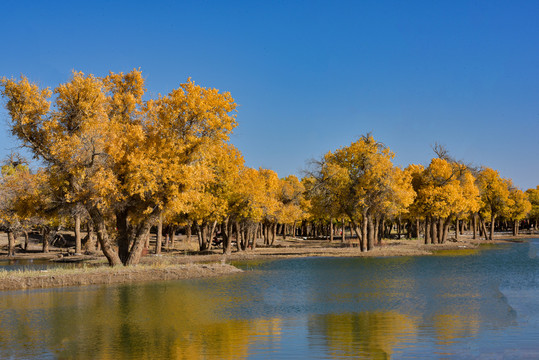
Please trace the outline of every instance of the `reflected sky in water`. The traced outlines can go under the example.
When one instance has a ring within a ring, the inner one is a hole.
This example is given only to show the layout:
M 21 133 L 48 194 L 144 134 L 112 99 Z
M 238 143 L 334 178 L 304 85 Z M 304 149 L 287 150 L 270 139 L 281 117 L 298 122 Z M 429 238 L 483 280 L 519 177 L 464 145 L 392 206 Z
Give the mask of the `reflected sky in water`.
M 154 359 L 159 358 L 189 359 L 286 358 L 319 358 L 323 359 L 354 358 L 376 359 L 399 358 L 539 358 L 538 262 L 537 251 L 539 239 L 528 242 L 502 245 L 462 255 L 450 252 L 434 256 L 379 258 L 310 258 L 240 263 L 247 272 L 223 278 L 110 286 L 3 292 L 0 297 L 0 358 Z

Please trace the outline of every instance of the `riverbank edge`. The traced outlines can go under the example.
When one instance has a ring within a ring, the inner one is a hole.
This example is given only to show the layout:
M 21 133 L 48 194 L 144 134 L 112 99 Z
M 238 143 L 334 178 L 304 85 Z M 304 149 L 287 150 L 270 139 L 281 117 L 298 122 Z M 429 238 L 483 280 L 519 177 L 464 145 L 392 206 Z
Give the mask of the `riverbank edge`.
M 242 270 L 229 264 L 219 263 L 211 263 L 209 264 L 177 264 L 160 266 L 156 265 L 141 265 L 126 267 L 88 267 L 67 269 L 63 268 L 55 268 L 47 270 L 15 271 L 0 271 L 0 291 L 5 291 L 35 289 L 67 287 L 76 286 L 117 284 L 152 281 L 160 281 L 215 277 L 229 275 L 242 272 Z
M 490 240 L 469 239 L 463 238 L 458 241 L 449 242 L 442 244 L 422 244 L 420 239 L 407 240 L 409 239 L 385 241 L 380 245 L 375 246 L 371 251 L 363 252 L 357 247 L 306 247 L 284 246 L 265 248 L 261 247 L 254 251 L 237 252 L 230 255 L 225 255 L 216 253 L 205 255 L 172 255 L 150 256 L 142 258 L 140 265 L 127 267 L 111 267 L 105 266 L 101 257 L 84 256 L 77 258 L 82 261 L 102 263 L 103 266 L 65 269 L 55 268 L 43 270 L 17 271 L 13 272 L 0 270 L 0 291 L 35 289 L 107 284 L 111 284 L 203 278 L 229 275 L 244 271 L 226 262 L 237 262 L 253 260 L 274 260 L 292 258 L 321 257 L 387 257 L 410 256 L 437 256 L 444 250 L 452 250 L 466 254 L 466 250 L 477 249 L 484 245 L 490 245 L 507 243 L 522 242 L 527 238 L 537 238 L 537 236 L 527 236 L 507 237 Z M 75 260 L 75 256 L 69 260 Z

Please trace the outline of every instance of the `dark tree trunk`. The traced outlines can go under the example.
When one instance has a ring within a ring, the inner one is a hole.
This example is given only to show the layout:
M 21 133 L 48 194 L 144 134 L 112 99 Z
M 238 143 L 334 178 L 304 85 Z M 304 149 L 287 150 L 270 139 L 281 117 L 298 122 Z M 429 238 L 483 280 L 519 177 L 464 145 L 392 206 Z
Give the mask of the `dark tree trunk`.
M 254 250 L 256 249 L 257 241 L 257 235 L 258 229 L 260 224 L 258 222 L 255 226 L 255 228 L 252 234 L 252 238 L 251 249 Z
M 475 212 L 472 217 L 473 236 L 473 239 L 476 239 L 477 237 L 477 215 Z
M 81 226 L 81 215 L 77 212 L 75 215 L 75 254 L 79 255 L 80 254 L 82 253 L 82 247 Z
M 235 232 L 236 242 L 237 251 L 242 251 L 241 244 L 242 233 L 239 222 L 237 221 L 236 221 L 233 223 Z
M 161 254 L 162 242 L 163 234 L 163 221 L 162 214 L 160 214 L 158 218 L 157 231 L 156 241 L 156 245 L 154 253 L 157 254 Z
M 486 240 L 488 240 L 488 232 L 487 232 L 485 220 L 481 217 L 480 216 L 480 220 L 481 232 L 485 239 Z
M 360 251 L 363 252 L 364 250 L 364 242 L 362 236 L 362 232 L 356 224 L 355 222 L 351 222 L 350 228 L 351 232 L 353 230 L 358 238 L 358 242 L 360 247 Z
M 438 221 L 438 239 L 437 243 L 440 244 L 442 244 L 444 239 L 443 240 L 444 232 L 444 220 L 441 218 L 439 218 Z
M 175 238 L 177 227 L 177 225 L 171 225 L 170 242 L 171 242 L 170 247 L 173 249 L 175 249 Z
M 438 238 L 437 233 L 437 222 L 435 218 L 431 218 L 431 222 L 430 220 L 431 226 L 431 244 L 435 244 Z
M 105 221 L 102 214 L 95 208 L 90 208 L 89 213 L 95 226 L 98 241 L 104 254 L 108 261 L 110 266 L 122 265 L 122 261 L 118 255 L 113 249 L 111 244 L 111 240 L 108 233 L 106 229 Z
M 126 210 L 116 212 L 116 226 L 118 233 L 118 254 L 123 264 L 126 262 L 129 255 L 129 250 L 130 246 L 129 242 L 128 225 L 128 211 Z
M 228 255 L 232 254 L 231 253 L 231 230 L 229 224 L 229 219 L 227 219 L 222 223 L 221 227 L 221 231 L 223 239 L 223 254 Z
M 380 217 L 378 216 L 375 217 L 374 232 L 374 238 L 377 244 L 381 244 L 380 227 Z
M 492 218 L 491 222 L 489 240 L 493 240 L 493 236 L 495 228 L 495 225 L 496 215 L 492 214 Z
M 346 239 L 346 235 L 345 234 L 346 230 L 345 225 L 345 220 L 343 217 L 342 222 L 342 227 L 341 242 L 344 243 Z
M 455 238 L 458 242 L 459 236 L 459 219 L 457 216 L 455 223 Z
M 430 219 L 431 218 L 427 217 L 425 219 L 424 225 L 425 223 L 424 238 L 424 242 L 427 246 L 430 242 L 430 238 L 431 234 L 430 229 Z

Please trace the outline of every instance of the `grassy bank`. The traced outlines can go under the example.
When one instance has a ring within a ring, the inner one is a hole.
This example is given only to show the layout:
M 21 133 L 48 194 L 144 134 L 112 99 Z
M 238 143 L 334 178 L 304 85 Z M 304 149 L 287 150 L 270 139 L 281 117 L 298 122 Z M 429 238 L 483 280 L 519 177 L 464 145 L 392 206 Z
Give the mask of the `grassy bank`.
M 74 268 L 54 268 L 47 270 L 17 271 L 0 271 L 0 291 L 7 290 L 77 286 L 99 284 L 106 284 L 125 283 L 145 281 L 175 280 L 179 279 L 213 277 L 236 273 L 243 271 L 233 266 L 226 264 L 174 264 L 172 265 L 143 265 L 128 267 L 116 267 L 112 268 L 107 266 Z

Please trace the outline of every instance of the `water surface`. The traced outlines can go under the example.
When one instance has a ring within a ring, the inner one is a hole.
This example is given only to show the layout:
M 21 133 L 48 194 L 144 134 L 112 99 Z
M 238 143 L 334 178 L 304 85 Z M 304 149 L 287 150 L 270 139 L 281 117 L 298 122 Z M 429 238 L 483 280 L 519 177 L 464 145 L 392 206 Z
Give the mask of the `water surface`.
M 317 358 L 321 359 L 348 358 L 382 359 L 391 358 L 539 358 L 539 293 L 537 248 L 539 239 L 523 243 L 508 244 L 463 254 L 451 252 L 434 256 L 379 258 L 310 258 L 241 263 L 246 273 L 215 279 L 159 282 L 139 284 L 5 292 L 0 293 L 0 358 L 74 358 L 83 359 L 112 358 L 116 359 L 163 358 L 195 359 L 236 358 Z

